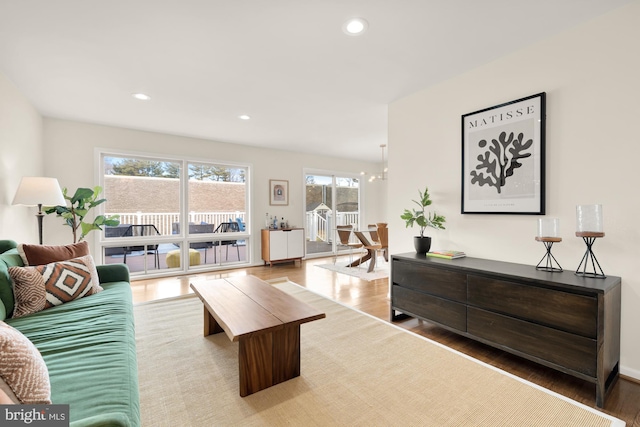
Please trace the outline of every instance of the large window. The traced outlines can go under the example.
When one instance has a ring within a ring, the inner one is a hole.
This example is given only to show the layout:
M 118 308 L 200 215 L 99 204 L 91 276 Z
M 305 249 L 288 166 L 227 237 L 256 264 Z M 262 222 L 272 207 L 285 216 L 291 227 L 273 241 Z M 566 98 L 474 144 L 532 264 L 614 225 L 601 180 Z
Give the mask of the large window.
M 250 237 L 248 227 L 248 166 L 102 153 L 101 158 L 101 176 L 105 199 L 104 214 L 120 215 L 120 226 L 106 228 L 101 239 L 104 263 L 125 262 L 133 274 L 141 274 L 219 266 L 248 262 Z

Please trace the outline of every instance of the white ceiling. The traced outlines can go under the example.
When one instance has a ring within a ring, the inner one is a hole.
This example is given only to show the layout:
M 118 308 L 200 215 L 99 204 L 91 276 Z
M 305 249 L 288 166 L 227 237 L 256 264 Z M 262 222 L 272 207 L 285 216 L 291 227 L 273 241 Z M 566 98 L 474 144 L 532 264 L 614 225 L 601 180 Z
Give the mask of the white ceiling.
M 381 157 L 379 145 L 387 142 L 387 104 L 398 99 L 590 19 L 626 3 L 631 0 L 172 0 L 0 0 L 0 72 L 14 82 L 44 116 L 68 119 L 264 147 L 376 161 Z M 343 23 L 350 17 L 364 17 L 369 23 L 368 31 L 357 38 L 341 32 Z M 131 93 L 144 92 L 153 98 L 145 102 L 132 99 Z M 240 113 L 252 116 L 250 121 L 238 120 Z

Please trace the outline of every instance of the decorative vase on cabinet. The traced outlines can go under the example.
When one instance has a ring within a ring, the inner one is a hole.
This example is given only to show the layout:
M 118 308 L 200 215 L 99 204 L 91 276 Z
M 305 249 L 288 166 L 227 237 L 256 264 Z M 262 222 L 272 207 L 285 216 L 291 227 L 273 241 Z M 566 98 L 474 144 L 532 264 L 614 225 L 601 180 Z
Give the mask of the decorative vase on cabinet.
M 423 255 L 430 251 L 431 243 L 431 237 L 423 236 L 414 236 L 414 246 L 417 254 L 419 254 Z

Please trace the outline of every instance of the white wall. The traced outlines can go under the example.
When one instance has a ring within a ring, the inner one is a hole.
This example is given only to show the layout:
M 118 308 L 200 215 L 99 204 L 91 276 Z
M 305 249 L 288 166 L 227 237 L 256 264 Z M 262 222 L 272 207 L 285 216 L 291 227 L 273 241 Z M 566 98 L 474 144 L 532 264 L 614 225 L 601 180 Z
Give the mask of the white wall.
M 72 188 L 97 185 L 95 154 L 95 148 L 128 151 L 210 161 L 227 161 L 252 165 L 252 174 L 253 185 L 250 198 L 252 217 L 252 226 L 256 244 L 252 246 L 253 260 L 260 263 L 259 229 L 264 227 L 265 213 L 288 218 L 290 225 L 303 227 L 303 193 L 303 168 L 309 168 L 354 173 L 380 166 L 369 163 L 343 159 L 302 154 L 206 140 L 55 119 L 46 118 L 44 128 L 46 172 L 58 179 L 62 187 Z M 374 222 L 381 221 L 380 213 L 384 211 L 383 187 L 365 184 L 364 220 Z M 289 180 L 289 206 L 269 206 L 269 179 Z M 61 219 L 57 218 L 59 227 L 46 227 L 47 238 L 57 243 L 70 243 L 71 234 L 67 226 L 63 226 Z
M 11 205 L 22 176 L 44 176 L 42 148 L 42 118 L 29 102 L 5 76 L 0 73 L 0 239 L 10 239 L 26 243 L 38 243 L 37 221 L 35 216 L 37 208 Z M 43 226 L 45 231 L 50 222 L 45 218 Z
M 388 212 L 392 229 L 401 230 L 390 235 L 391 253 L 412 251 L 412 237 L 418 230 L 405 230 L 399 215 L 421 188 L 428 184 L 434 203 L 432 207 L 447 217 L 447 231 L 430 231 L 436 247 L 461 249 L 473 256 L 536 265 L 544 253 L 542 244 L 534 242 L 538 216 L 460 215 L 461 167 L 461 115 L 541 92 L 547 92 L 546 173 L 547 217 L 559 217 L 563 241 L 554 246 L 554 254 L 568 275 L 576 270 L 586 246 L 575 234 L 575 205 L 597 203 L 603 204 L 606 236 L 595 243 L 594 250 L 605 273 L 622 277 L 622 322 L 621 373 L 640 379 L 640 342 L 637 338 L 637 329 L 640 324 L 640 229 L 637 224 L 640 207 L 638 194 L 640 154 L 638 125 L 640 117 L 640 56 L 637 49 L 640 36 L 640 2 L 636 1 L 586 24 L 391 104 L 389 111 L 390 174 Z

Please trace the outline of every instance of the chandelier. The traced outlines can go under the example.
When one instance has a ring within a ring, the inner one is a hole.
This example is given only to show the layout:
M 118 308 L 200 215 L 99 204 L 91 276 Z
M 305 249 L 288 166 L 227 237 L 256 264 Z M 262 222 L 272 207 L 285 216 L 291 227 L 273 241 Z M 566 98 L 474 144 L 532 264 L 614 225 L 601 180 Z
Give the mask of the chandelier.
M 383 180 L 383 181 L 387 179 L 387 176 L 388 168 L 385 163 L 385 152 L 386 144 L 382 144 L 380 145 L 381 151 L 381 172 L 372 174 L 369 178 L 369 182 L 372 182 L 376 180 Z M 365 175 L 366 173 L 367 172 L 363 172 L 360 174 Z

